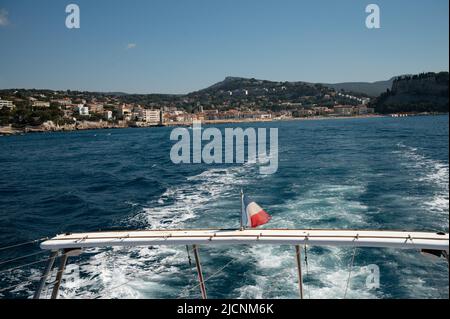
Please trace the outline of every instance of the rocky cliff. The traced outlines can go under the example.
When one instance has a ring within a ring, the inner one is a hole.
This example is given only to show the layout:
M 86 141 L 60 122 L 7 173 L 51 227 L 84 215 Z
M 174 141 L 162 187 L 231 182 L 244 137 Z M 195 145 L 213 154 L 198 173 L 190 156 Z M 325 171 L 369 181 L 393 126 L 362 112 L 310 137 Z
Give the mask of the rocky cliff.
M 382 113 L 415 112 L 449 112 L 449 72 L 442 72 L 440 73 L 426 73 L 417 75 L 400 77 L 393 82 L 392 89 L 383 94 L 374 101 L 374 106 L 377 112 Z

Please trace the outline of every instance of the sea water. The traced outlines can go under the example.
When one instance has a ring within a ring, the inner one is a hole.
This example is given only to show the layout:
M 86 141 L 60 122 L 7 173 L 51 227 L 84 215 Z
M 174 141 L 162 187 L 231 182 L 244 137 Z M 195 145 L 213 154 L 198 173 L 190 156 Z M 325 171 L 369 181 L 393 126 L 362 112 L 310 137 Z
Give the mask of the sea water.
M 150 128 L 35 134 L 20 136 L 0 137 L 0 247 L 66 232 L 81 232 L 124 229 L 235 228 L 239 226 L 240 188 L 274 217 L 266 228 L 320 228 L 397 230 L 449 232 L 449 116 L 425 117 L 349 119 L 256 123 L 216 126 L 223 131 L 227 127 L 279 128 L 279 169 L 275 175 L 260 175 L 258 164 L 208 165 L 203 164 L 175 165 L 170 161 L 170 128 Z M 189 265 L 186 247 L 127 247 L 110 249 L 88 249 L 81 257 L 70 258 L 61 289 L 61 298 L 200 298 L 195 269 Z M 299 298 L 294 248 L 287 246 L 248 246 L 199 247 L 209 298 Z M 347 298 L 448 298 L 448 265 L 444 260 L 428 258 L 413 250 L 405 250 L 360 248 L 356 250 Z M 307 247 L 308 265 L 303 261 L 305 298 L 343 298 L 353 254 L 353 248 Z M 43 254 L 0 265 L 0 288 L 14 287 L 0 293 L 0 298 L 30 298 L 46 263 L 38 263 L 11 271 L 1 272 L 10 268 L 46 259 L 48 255 Z M 0 262 L 40 251 L 37 244 L 0 251 Z M 377 265 L 380 271 L 380 288 L 371 290 L 366 284 L 368 265 Z M 41 297 L 48 297 L 51 292 L 50 284 Z

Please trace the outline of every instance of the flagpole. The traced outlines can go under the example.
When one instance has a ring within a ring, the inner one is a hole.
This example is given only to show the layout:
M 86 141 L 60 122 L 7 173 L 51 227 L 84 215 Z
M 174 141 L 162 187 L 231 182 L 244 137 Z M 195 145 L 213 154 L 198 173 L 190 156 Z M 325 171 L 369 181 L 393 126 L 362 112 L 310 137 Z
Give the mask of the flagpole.
M 244 213 L 244 196 L 243 189 L 241 189 L 241 206 L 240 223 L 240 230 L 243 231 L 244 229 L 243 221 Z

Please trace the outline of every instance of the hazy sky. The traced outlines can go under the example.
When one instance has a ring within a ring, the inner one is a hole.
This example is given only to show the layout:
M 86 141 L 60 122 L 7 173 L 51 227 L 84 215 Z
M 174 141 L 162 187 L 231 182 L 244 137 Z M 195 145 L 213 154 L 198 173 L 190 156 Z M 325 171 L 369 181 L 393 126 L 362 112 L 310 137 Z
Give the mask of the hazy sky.
M 271 80 L 324 82 L 369 81 L 383 80 L 401 74 L 428 71 L 448 71 L 449 55 L 449 0 L 185 0 L 0 0 L 0 88 L 23 88 L 78 89 L 96 91 L 117 91 L 134 93 L 182 93 L 203 88 L 230 76 L 252 77 Z M 81 28 L 69 30 L 65 25 L 66 16 L 65 9 L 69 3 L 77 3 L 81 10 Z M 367 29 L 365 6 L 371 3 L 377 3 L 381 9 L 381 29 Z

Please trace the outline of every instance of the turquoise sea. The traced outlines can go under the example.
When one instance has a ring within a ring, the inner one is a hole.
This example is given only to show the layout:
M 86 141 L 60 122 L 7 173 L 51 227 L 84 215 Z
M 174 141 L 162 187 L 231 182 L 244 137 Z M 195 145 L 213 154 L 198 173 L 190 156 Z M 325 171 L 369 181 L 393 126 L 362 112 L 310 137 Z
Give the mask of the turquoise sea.
M 277 127 L 279 131 L 279 171 L 273 175 L 260 175 L 258 164 L 212 165 L 175 165 L 170 160 L 170 128 L 127 129 L 37 134 L 0 137 L 0 248 L 64 232 L 91 231 L 115 229 L 198 228 L 235 228 L 239 226 L 240 188 L 274 217 L 266 228 L 321 228 L 401 230 L 443 232 L 449 231 L 449 116 L 424 117 L 349 119 L 278 122 L 240 125 L 244 127 Z M 185 247 L 143 247 L 87 250 L 82 256 L 70 259 L 60 298 L 200 298 L 195 269 L 189 265 Z M 298 290 L 293 246 L 225 246 L 200 249 L 205 277 L 214 276 L 206 283 L 209 298 L 298 298 Z M 416 251 L 385 249 L 357 249 L 347 298 L 450 298 L 447 261 L 427 257 Z M 308 265 L 305 269 L 305 294 L 307 298 L 343 298 L 353 252 L 352 248 L 307 247 Z M 45 263 L 39 262 L 48 256 L 41 254 L 5 263 L 1 262 L 40 252 L 38 245 L 33 244 L 0 251 L 0 298 L 31 298 Z M 380 289 L 366 288 L 367 265 L 376 264 L 380 270 Z M 42 297 L 49 297 L 50 281 Z M 8 270 L 25 264 L 32 264 L 13 270 Z

